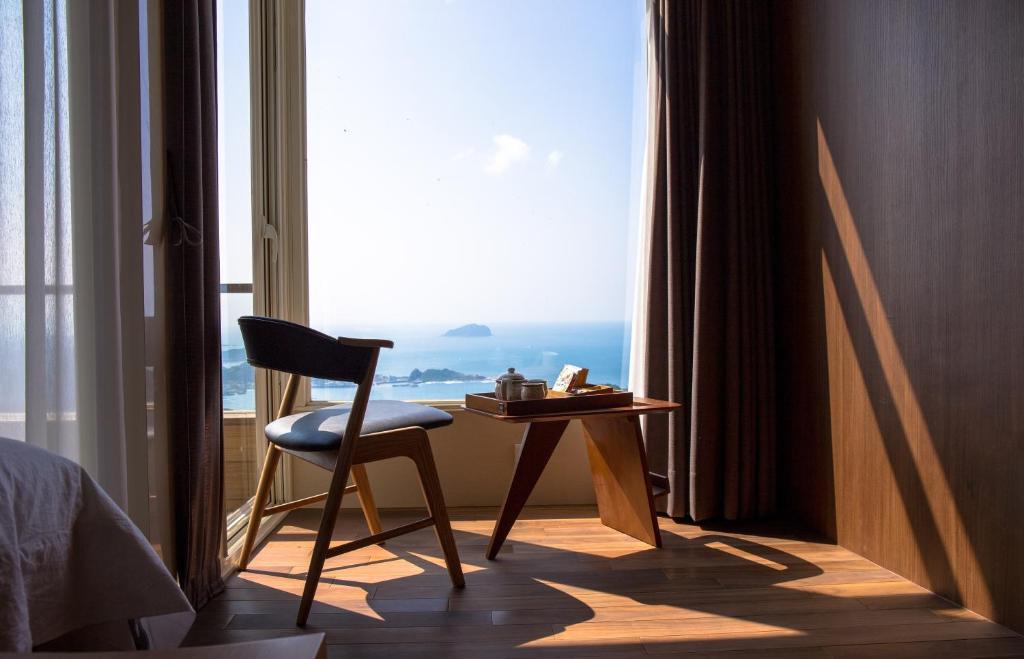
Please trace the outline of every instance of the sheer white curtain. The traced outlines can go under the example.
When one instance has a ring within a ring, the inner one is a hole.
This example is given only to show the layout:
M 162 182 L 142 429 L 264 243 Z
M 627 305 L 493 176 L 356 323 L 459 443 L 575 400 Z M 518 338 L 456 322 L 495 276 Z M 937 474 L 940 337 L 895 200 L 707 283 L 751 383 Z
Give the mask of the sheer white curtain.
M 96 0 L 0 0 L 0 435 L 32 443 L 80 463 L 145 531 L 147 484 L 141 256 L 142 244 L 139 103 L 138 10 L 134 3 Z
M 67 46 L 63 1 L 22 3 L 5 0 L 2 4 L 0 47 L 0 191 L 0 288 L 0 352 L 3 361 L 0 434 L 33 443 L 76 460 L 80 459 L 75 390 L 74 299 L 70 213 L 70 181 Z

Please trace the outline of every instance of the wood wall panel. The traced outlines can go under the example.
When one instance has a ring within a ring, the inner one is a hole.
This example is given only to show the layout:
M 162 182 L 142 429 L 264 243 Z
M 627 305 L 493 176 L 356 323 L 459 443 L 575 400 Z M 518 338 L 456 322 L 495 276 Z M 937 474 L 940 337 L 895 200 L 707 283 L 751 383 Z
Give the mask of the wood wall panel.
M 1024 284 L 1024 2 L 779 2 L 776 22 L 779 210 L 780 353 L 785 367 L 781 386 L 784 501 L 798 517 L 855 551 L 939 593 L 1018 630 L 1024 630 Z

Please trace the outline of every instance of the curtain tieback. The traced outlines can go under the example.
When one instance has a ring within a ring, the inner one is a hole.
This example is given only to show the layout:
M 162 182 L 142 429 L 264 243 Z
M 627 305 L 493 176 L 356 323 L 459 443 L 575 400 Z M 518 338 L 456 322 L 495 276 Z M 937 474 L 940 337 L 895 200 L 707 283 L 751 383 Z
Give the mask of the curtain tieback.
M 195 247 L 203 244 L 203 235 L 201 230 L 183 219 L 179 211 L 177 202 L 178 196 L 178 188 L 175 173 L 176 172 L 173 151 L 167 150 L 167 170 L 170 187 L 170 217 L 172 236 L 171 246 L 179 247 L 185 244 Z
M 179 216 L 171 216 L 172 231 L 174 231 L 173 238 L 170 245 L 177 247 L 187 244 L 190 246 L 200 246 L 203 242 L 202 232 L 193 225 L 189 223 Z

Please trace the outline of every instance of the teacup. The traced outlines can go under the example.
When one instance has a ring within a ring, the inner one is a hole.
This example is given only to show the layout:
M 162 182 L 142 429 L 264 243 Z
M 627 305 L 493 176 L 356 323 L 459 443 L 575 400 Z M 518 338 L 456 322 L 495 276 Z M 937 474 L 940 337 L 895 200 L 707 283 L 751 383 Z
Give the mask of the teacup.
M 545 380 L 528 380 L 522 383 L 520 391 L 520 398 L 523 400 L 537 400 L 546 398 L 547 394 L 547 384 Z

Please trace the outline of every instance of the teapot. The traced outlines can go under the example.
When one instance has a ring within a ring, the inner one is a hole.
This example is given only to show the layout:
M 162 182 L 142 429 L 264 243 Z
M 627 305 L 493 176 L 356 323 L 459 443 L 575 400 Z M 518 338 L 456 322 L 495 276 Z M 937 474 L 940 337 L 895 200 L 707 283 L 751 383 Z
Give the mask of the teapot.
M 522 385 L 526 379 L 523 375 L 515 372 L 515 369 L 510 367 L 507 372 L 496 379 L 495 384 L 495 397 L 499 400 L 505 401 L 514 400 L 519 400 L 521 396 Z

